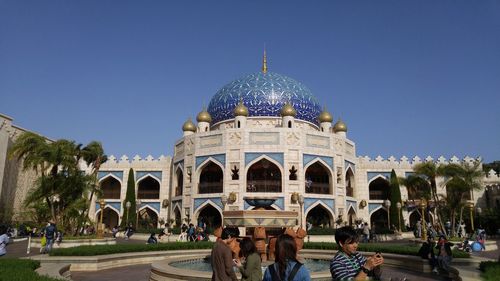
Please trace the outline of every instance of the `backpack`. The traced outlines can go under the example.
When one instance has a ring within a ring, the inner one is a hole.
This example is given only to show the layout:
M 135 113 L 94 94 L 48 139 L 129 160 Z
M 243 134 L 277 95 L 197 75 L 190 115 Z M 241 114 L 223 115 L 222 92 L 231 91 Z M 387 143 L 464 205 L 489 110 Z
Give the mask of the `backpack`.
M 298 271 L 302 265 L 303 264 L 297 261 L 289 275 L 288 280 L 289 281 L 293 281 Z M 269 270 L 273 281 L 282 281 L 280 277 L 274 267 L 274 264 L 273 264 L 269 266 Z

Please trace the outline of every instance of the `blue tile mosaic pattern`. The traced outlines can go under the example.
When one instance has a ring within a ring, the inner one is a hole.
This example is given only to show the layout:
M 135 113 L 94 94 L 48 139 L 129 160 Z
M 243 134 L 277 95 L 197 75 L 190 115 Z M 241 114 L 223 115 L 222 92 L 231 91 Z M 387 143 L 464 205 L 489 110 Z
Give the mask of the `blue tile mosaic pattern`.
M 314 204 L 318 201 L 321 202 L 327 206 L 334 215 L 335 213 L 335 200 L 333 199 L 314 198 L 313 198 L 304 198 L 304 207 L 303 205 L 304 210 L 303 211 L 305 212 Z
M 123 172 L 121 171 L 99 171 L 98 174 L 98 179 L 100 180 L 105 177 L 109 175 L 109 174 L 113 175 L 121 181 L 123 178 Z
M 369 206 L 369 211 L 370 215 L 376 208 L 377 210 L 377 208 L 382 206 L 382 203 L 369 203 L 368 206 L 369 204 L 368 208 Z
M 247 165 L 254 160 L 262 156 L 266 156 L 278 162 L 283 166 L 284 161 L 284 157 L 283 153 L 267 153 L 263 152 L 265 153 L 245 153 L 245 165 Z
M 345 170 L 348 171 L 346 170 L 350 167 L 352 170 L 354 174 L 355 172 L 355 164 L 349 161 L 345 160 L 344 159 Z
M 249 116 L 280 116 L 280 112 L 285 103 L 290 102 L 294 107 L 297 112 L 296 118 L 310 122 L 314 124 L 318 124 L 318 117 L 321 111 L 320 104 L 307 87 L 301 83 L 293 79 L 283 75 L 271 72 L 264 73 L 257 72 L 235 80 L 222 87 L 214 96 L 211 100 L 207 109 L 213 119 L 212 124 L 222 121 L 234 118 L 234 110 L 241 98 L 249 112 Z
M 208 201 L 212 202 L 213 203 L 219 207 L 221 210 L 223 207 L 222 201 L 220 197 L 216 197 L 214 198 L 195 198 L 194 201 L 194 208 L 193 213 L 197 211 L 200 207 L 203 204 Z
M 197 156 L 195 161 L 196 163 L 195 169 L 206 160 L 210 158 L 218 162 L 224 167 L 225 165 L 225 154 L 215 154 L 215 155 Z
M 390 179 L 390 172 L 367 172 L 367 174 L 368 182 L 369 182 L 373 179 L 379 176 L 381 176 L 385 178 L 385 179 L 389 181 Z
M 162 172 L 160 171 L 137 171 L 136 174 L 136 179 L 139 180 L 145 176 L 148 175 L 150 175 L 155 178 L 161 182 L 162 178 Z
M 139 207 L 139 209 L 140 209 L 147 206 L 148 207 L 152 209 L 157 211 L 158 214 L 160 211 L 160 202 L 144 202 L 146 203 L 141 203 Z
M 106 202 L 106 204 L 105 208 L 109 206 L 110 206 L 119 212 L 121 209 L 121 203 L 119 202 Z M 97 213 L 100 209 L 100 207 L 99 203 L 96 203 L 95 212 Z
M 346 200 L 347 212 L 352 207 L 356 213 L 357 211 L 357 202 L 355 201 L 350 200 Z
M 303 154 L 303 165 L 304 167 L 312 161 L 319 158 L 320 159 L 324 161 L 333 171 L 334 167 L 333 162 L 333 157 L 323 156 L 319 155 Z

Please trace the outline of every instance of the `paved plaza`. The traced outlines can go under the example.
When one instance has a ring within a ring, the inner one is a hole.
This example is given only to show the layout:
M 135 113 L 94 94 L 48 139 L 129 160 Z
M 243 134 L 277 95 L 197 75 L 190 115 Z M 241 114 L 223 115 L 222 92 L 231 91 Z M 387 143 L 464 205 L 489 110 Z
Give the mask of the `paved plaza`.
M 151 264 L 145 264 L 141 265 L 129 266 L 90 272 L 72 272 L 72 280 L 77 281 L 100 281 L 123 280 L 145 281 L 149 280 L 150 268 Z M 407 280 L 449 280 L 445 278 L 430 274 L 424 274 L 411 271 L 397 269 L 389 267 L 384 267 L 384 280 L 389 280 L 389 276 L 393 280 L 399 280 L 403 278 L 407 278 Z M 27 255 L 27 239 L 19 239 L 8 245 L 8 249 L 7 257 L 17 257 L 21 258 L 39 255 L 39 248 L 31 248 L 31 252 Z M 487 251 L 471 253 L 474 260 L 498 259 L 500 252 L 500 239 L 489 239 Z M 479 272 L 476 268 L 467 268 L 465 272 L 461 272 L 463 280 L 478 280 Z M 131 240 L 117 239 L 118 244 L 143 243 L 145 241 L 132 239 Z M 395 242 L 386 242 L 390 244 L 404 244 L 410 241 L 403 240 Z

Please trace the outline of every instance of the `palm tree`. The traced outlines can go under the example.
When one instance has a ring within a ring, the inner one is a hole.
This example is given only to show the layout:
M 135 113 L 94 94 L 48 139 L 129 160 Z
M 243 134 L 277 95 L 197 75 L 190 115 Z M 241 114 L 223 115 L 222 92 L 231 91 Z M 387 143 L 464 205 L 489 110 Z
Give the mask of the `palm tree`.
M 420 177 L 428 183 L 430 194 L 430 199 L 433 200 L 435 208 L 434 207 L 435 215 L 437 216 L 440 227 L 443 233 L 445 233 L 445 228 L 443 222 L 443 218 L 441 202 L 437 193 L 437 189 L 436 178 L 441 175 L 445 165 L 438 166 L 433 162 L 426 162 L 415 165 L 413 169 L 416 177 Z
M 87 201 L 87 204 L 83 207 L 83 211 L 81 213 L 81 217 L 78 224 L 78 229 L 80 229 L 81 225 L 87 217 L 90 206 L 93 199 L 94 193 L 99 192 L 98 179 L 98 173 L 100 169 L 101 165 L 107 161 L 107 155 L 104 154 L 104 150 L 101 143 L 96 141 L 92 141 L 86 146 L 81 150 L 81 155 L 83 159 L 90 168 L 91 166 L 90 181 L 91 187 L 90 191 L 90 195 Z
M 466 198 L 473 200 L 473 191 L 482 189 L 481 179 L 484 177 L 484 173 L 481 167 L 481 163 L 478 159 L 470 163 L 463 162 L 461 165 L 457 164 L 449 164 L 442 171 L 443 176 L 449 179 L 444 183 L 447 188 L 447 197 L 452 197 L 449 201 L 450 212 L 452 219 L 452 236 L 455 236 L 455 213 L 458 208 L 460 208 L 460 216 L 459 220 L 461 223 Z

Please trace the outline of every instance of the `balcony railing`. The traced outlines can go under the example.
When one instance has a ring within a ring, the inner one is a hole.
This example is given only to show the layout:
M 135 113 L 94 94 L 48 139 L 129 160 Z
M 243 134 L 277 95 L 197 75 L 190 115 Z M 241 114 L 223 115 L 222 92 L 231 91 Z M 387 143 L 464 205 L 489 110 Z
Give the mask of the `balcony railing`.
M 306 193 L 323 194 L 330 194 L 330 187 L 329 183 L 316 183 L 312 182 L 314 183 L 308 184 L 306 182 L 305 191 L 306 189 Z
M 247 192 L 281 192 L 281 181 L 279 180 L 251 180 L 253 181 L 248 181 L 247 186 Z
M 182 194 L 182 188 L 181 186 L 177 186 L 175 189 L 175 196 L 181 196 Z
M 372 200 L 383 200 L 388 199 L 389 196 L 387 192 L 381 191 L 369 191 L 369 199 Z
M 199 183 L 198 188 L 199 186 L 199 192 L 200 194 L 215 193 L 222 193 L 223 191 L 223 187 L 222 182 L 212 182 L 214 183 L 208 182 L 202 182 L 204 183 Z
M 137 197 L 140 199 L 159 199 L 160 197 L 159 191 L 150 190 L 152 191 L 147 190 L 149 191 L 139 191 Z

